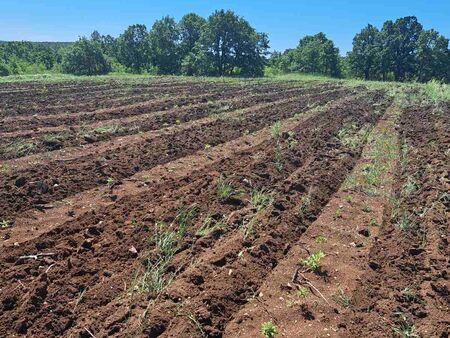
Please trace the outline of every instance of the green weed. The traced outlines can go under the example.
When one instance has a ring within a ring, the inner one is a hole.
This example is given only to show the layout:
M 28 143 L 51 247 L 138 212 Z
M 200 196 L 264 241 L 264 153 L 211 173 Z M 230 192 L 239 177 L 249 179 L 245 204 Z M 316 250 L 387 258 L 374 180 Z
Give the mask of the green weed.
M 265 338 L 275 338 L 278 333 L 277 327 L 274 325 L 272 321 L 270 321 L 263 323 L 261 326 L 261 332 Z
M 96 134 L 102 135 L 111 134 L 115 134 L 121 132 L 123 129 L 120 125 L 116 124 L 111 124 L 107 125 L 102 125 L 98 127 L 93 130 Z
M 192 206 L 187 208 L 183 208 L 178 214 L 175 219 L 175 221 L 178 225 L 178 229 L 177 234 L 179 238 L 183 238 L 186 234 L 187 228 L 191 220 L 195 217 L 198 212 L 198 207 L 195 205 Z
M 225 224 L 221 221 L 217 221 L 212 218 L 210 215 L 206 216 L 202 223 L 202 225 L 197 229 L 196 234 L 198 236 L 202 237 L 207 235 L 214 231 L 214 230 L 224 228 Z
M 412 228 L 413 223 L 412 225 L 411 215 L 407 212 L 403 212 L 399 219 L 397 223 L 397 226 L 403 231 L 407 231 Z
M 36 144 L 32 142 L 22 138 L 18 138 L 16 139 L 10 143 L 2 146 L 0 146 L 0 153 L 3 157 L 7 158 L 16 157 L 28 156 L 29 155 L 35 150 L 36 146 Z
M 442 83 L 438 81 L 433 79 L 425 84 L 423 88 L 425 95 L 429 97 L 433 102 L 437 103 L 445 101 L 450 101 L 450 87 L 448 84 Z
M 266 189 L 263 189 L 259 190 L 253 190 L 251 194 L 251 196 L 250 203 L 259 211 L 267 207 L 273 203 L 274 199 L 274 194 L 265 190 Z
M 281 136 L 281 130 L 282 126 L 280 121 L 277 121 L 272 125 L 271 130 L 272 135 L 276 138 L 280 138 Z
M 221 177 L 219 180 L 217 187 L 217 196 L 220 201 L 225 201 L 232 197 L 236 192 L 234 188 L 230 182 L 228 180 Z
M 339 304 L 345 308 L 347 308 L 350 306 L 351 302 L 351 298 L 346 295 L 343 290 L 339 288 L 338 293 L 334 295 L 334 300 Z
M 0 222 L 0 229 L 5 229 L 10 227 L 11 225 L 9 221 L 4 219 L 1 221 Z
M 298 207 L 298 211 L 297 213 L 299 218 L 303 221 L 307 212 L 309 209 L 311 202 L 311 194 L 309 191 L 309 193 L 302 196 L 300 200 L 300 203 Z
M 326 256 L 324 252 L 323 251 L 319 251 L 317 252 L 312 254 L 304 260 L 302 261 L 302 265 L 307 268 L 313 271 L 316 271 L 320 266 L 320 260 Z
M 321 235 L 317 235 L 319 236 L 316 236 L 314 240 L 315 242 L 315 243 L 319 244 L 323 243 L 327 241 L 327 238 Z

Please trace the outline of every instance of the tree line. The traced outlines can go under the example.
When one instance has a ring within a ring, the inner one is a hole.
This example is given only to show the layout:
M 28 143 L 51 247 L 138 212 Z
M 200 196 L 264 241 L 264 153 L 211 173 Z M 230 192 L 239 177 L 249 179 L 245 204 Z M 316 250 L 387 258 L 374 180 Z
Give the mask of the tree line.
M 380 30 L 373 25 L 369 24 L 356 34 L 353 40 L 352 50 L 344 57 L 339 57 L 339 51 L 331 40 L 322 33 L 302 38 L 296 48 L 287 50 L 282 53 L 274 52 L 268 62 L 272 71 L 287 72 L 306 72 L 338 77 L 348 77 L 361 78 L 367 80 L 376 80 L 415 81 L 424 82 L 434 79 L 450 83 L 450 60 L 449 39 L 432 29 L 425 31 L 415 16 L 408 16 L 393 21 L 389 20 L 385 22 Z
M 131 25 L 117 38 L 94 31 L 89 38 L 82 37 L 63 55 L 62 64 L 62 71 L 79 75 L 105 74 L 113 69 L 136 73 L 148 72 L 154 74 L 173 74 L 219 76 L 262 76 L 269 48 L 267 35 L 256 31 L 245 19 L 231 11 L 217 10 L 206 19 L 194 13 L 186 14 L 178 23 L 171 17 L 167 16 L 155 22 L 149 31 L 145 25 L 139 24 Z
M 16 42 L 0 43 L 0 75 L 16 74 L 49 70 L 80 75 L 92 75 L 105 74 L 111 71 L 120 72 L 220 76 L 260 76 L 267 74 L 298 72 L 320 74 L 335 77 L 348 77 L 387 81 L 414 81 L 425 82 L 433 79 L 450 82 L 450 59 L 449 40 L 434 30 L 424 30 L 416 17 L 412 16 L 386 21 L 380 29 L 369 24 L 354 36 L 352 50 L 345 56 L 340 56 L 339 49 L 323 32 L 301 38 L 297 47 L 281 52 L 268 53 L 269 43 L 267 34 L 258 32 L 243 18 L 231 11 L 217 10 L 206 19 L 192 12 L 183 16 L 179 22 L 168 16 L 156 21 L 150 29 L 141 24 L 131 25 L 117 38 L 94 31 L 89 38 L 83 37 L 71 44 L 41 44 L 26 42 Z

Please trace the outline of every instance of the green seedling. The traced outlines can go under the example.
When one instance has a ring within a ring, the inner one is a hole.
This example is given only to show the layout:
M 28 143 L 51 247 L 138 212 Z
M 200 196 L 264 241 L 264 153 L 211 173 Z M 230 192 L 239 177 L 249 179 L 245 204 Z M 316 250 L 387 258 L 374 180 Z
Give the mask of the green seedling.
M 399 336 L 403 338 L 418 338 L 420 337 L 416 332 L 415 326 L 409 322 L 405 316 L 402 316 L 402 318 L 398 326 L 393 328 L 394 333 Z
M 116 182 L 114 178 L 110 177 L 107 180 L 107 187 L 111 189 L 115 184 Z
M 346 295 L 342 289 L 339 289 L 337 294 L 335 295 L 334 296 L 334 300 L 339 304 L 345 308 L 347 308 L 350 306 L 351 302 L 351 298 Z
M 265 338 L 275 338 L 278 333 L 278 331 L 276 327 L 273 323 L 272 321 L 270 321 L 263 323 L 261 326 L 261 332 Z
M 282 126 L 280 121 L 278 121 L 274 123 L 271 128 L 272 135 L 276 138 L 282 137 L 281 136 L 281 128 Z
M 296 295 L 301 298 L 306 298 L 309 292 L 307 288 L 303 287 L 299 287 L 296 291 Z
M 283 162 L 283 155 L 282 150 L 280 145 L 277 145 L 274 156 L 274 164 L 276 169 L 280 172 L 282 172 L 284 167 Z
M 178 214 L 175 219 L 175 221 L 178 225 L 178 230 L 177 235 L 178 233 L 179 238 L 183 238 L 186 234 L 187 228 L 192 219 L 195 217 L 198 212 L 198 207 L 195 205 L 192 206 L 187 208 L 182 209 Z
M 274 199 L 274 194 L 265 190 L 266 189 L 262 189 L 260 190 L 254 190 L 251 195 L 250 203 L 259 211 L 267 207 L 273 203 Z
M 5 229 L 10 227 L 11 225 L 9 221 L 4 219 L 1 221 L 0 222 L 0 229 Z
M 362 208 L 362 211 L 368 213 L 372 212 L 372 211 L 371 207 L 367 204 L 364 204 Z
M 210 215 L 206 216 L 202 223 L 202 225 L 197 229 L 196 234 L 198 236 L 202 237 L 207 235 L 217 229 L 225 228 L 225 224 L 221 221 L 217 221 L 212 218 Z
M 407 287 L 401 291 L 401 293 L 404 299 L 408 302 L 414 302 L 418 299 L 418 295 L 417 294 L 412 288 Z
M 406 212 L 403 212 L 399 219 L 397 223 L 397 226 L 403 231 L 407 231 L 412 227 L 412 223 L 411 218 L 409 213 L 405 211 Z
M 327 238 L 321 235 L 317 235 L 319 236 L 316 236 L 314 240 L 315 242 L 315 243 L 319 244 L 323 243 L 327 241 Z
M 301 198 L 300 203 L 298 209 L 298 217 L 303 221 L 306 214 L 309 209 L 309 207 L 311 203 L 311 195 L 309 192 L 307 195 L 303 195 Z
M 235 193 L 236 193 L 234 188 L 231 183 L 227 180 L 223 178 L 220 178 L 217 187 L 217 195 L 220 201 L 225 201 L 232 197 Z
M 375 218 L 371 218 L 370 223 L 371 226 L 379 226 L 379 225 L 376 219 Z
M 407 195 L 408 195 L 412 193 L 418 189 L 416 182 L 412 179 L 414 178 L 408 177 L 407 182 L 404 184 L 403 189 Z
M 312 254 L 304 260 L 302 261 L 302 265 L 307 268 L 313 271 L 316 271 L 320 266 L 320 260 L 326 256 L 324 252 L 323 251 L 319 251 L 317 252 Z
M 353 199 L 353 198 L 351 195 L 347 195 L 345 198 L 345 199 L 350 205 L 352 203 Z
M 289 146 L 289 148 L 294 148 L 298 143 L 298 142 L 295 137 L 297 137 L 296 136 L 295 132 L 291 131 L 288 132 L 288 137 L 287 141 Z
M 338 207 L 335 212 L 334 218 L 337 219 L 338 219 L 342 218 L 343 209 L 340 207 Z

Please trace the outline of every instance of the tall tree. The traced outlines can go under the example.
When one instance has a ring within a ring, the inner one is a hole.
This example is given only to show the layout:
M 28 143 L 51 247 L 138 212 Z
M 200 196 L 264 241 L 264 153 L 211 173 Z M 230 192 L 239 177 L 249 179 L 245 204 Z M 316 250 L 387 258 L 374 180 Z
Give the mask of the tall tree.
M 152 65 L 157 67 L 158 72 L 162 74 L 174 74 L 179 71 L 181 64 L 179 49 L 179 37 L 180 35 L 178 27 L 174 19 L 168 16 L 156 21 L 154 24 L 148 36 L 148 38 L 151 54 L 151 61 Z
M 184 15 L 179 23 L 180 43 L 180 50 L 181 58 L 186 57 L 189 53 L 193 51 L 195 45 L 200 38 L 204 27 L 207 21 L 202 17 L 194 13 L 190 13 L 185 15 Z
M 383 49 L 382 54 L 384 72 L 388 69 L 393 72 L 395 80 L 400 81 L 413 78 L 414 74 L 416 57 L 417 42 L 420 34 L 422 31 L 422 25 L 418 22 L 416 17 L 412 16 L 407 16 L 409 17 L 399 18 L 394 22 L 390 21 L 386 21 L 383 26 L 380 36 L 382 40 Z
M 71 46 L 64 55 L 62 63 L 62 68 L 64 72 L 79 75 L 99 75 L 108 73 L 111 69 L 110 65 L 103 54 L 99 43 L 83 38 L 81 38 Z
M 381 46 L 379 32 L 377 28 L 369 24 L 356 35 L 353 40 L 353 48 L 349 55 L 349 62 L 353 74 L 358 77 L 362 77 L 367 80 L 376 78 L 380 62 L 380 54 Z
M 333 42 L 329 39 L 321 32 L 312 36 L 306 36 L 300 40 L 299 44 L 295 51 L 294 55 L 295 69 L 302 72 L 322 74 L 332 76 L 340 76 L 339 63 L 339 50 L 335 47 Z
M 422 31 L 417 42 L 417 58 L 416 62 L 417 66 L 416 73 L 418 81 L 425 82 L 434 78 L 445 81 L 450 81 L 450 51 L 448 47 L 450 40 L 442 36 L 433 29 L 430 30 Z
M 117 55 L 118 61 L 133 71 L 138 73 L 145 69 L 149 64 L 149 59 L 150 55 L 147 37 L 148 34 L 146 26 L 141 24 L 136 24 L 128 27 L 123 34 L 120 35 L 117 41 Z
M 238 74 L 248 76 L 258 76 L 262 74 L 266 55 L 268 47 L 268 42 L 267 35 L 258 33 L 250 25 L 246 20 L 238 16 L 232 11 L 219 10 L 214 12 L 208 19 L 197 45 L 195 54 L 191 56 L 197 66 L 196 73 L 212 75 L 227 75 Z M 200 68 L 199 65 L 206 68 Z

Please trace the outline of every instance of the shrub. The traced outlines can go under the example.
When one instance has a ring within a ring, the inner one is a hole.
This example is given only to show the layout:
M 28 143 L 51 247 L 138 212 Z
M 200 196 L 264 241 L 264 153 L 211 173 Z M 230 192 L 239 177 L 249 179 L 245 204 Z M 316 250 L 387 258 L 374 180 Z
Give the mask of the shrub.
M 89 40 L 85 38 L 81 38 L 63 55 L 62 66 L 63 72 L 78 75 L 98 75 L 105 74 L 111 71 L 111 66 L 110 64 L 102 52 L 101 47 L 98 43 Z
M 0 76 L 6 76 L 10 75 L 10 71 L 6 64 L 0 63 Z

